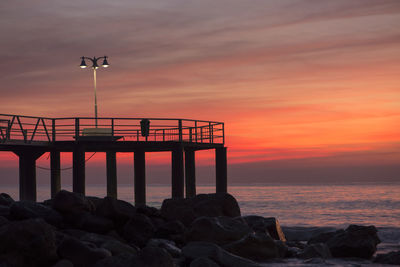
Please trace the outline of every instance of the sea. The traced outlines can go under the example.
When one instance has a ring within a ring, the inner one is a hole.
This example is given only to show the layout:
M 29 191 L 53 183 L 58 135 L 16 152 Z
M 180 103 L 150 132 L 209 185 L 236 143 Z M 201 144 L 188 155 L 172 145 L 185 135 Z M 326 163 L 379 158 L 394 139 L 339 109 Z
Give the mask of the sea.
M 354 183 L 320 184 L 263 184 L 241 185 L 229 185 L 228 190 L 238 201 L 242 215 L 257 215 L 277 218 L 284 231 L 293 238 L 311 235 L 320 229 L 324 230 L 346 228 L 349 224 L 368 225 L 375 225 L 378 229 L 378 234 L 382 242 L 378 247 L 378 253 L 386 253 L 392 251 L 400 250 L 400 182 L 396 183 Z M 147 205 L 160 208 L 163 200 L 171 196 L 171 185 L 147 185 L 146 189 Z M 134 195 L 133 185 L 120 184 L 118 188 L 118 198 L 133 203 Z M 86 195 L 101 197 L 106 196 L 106 186 L 100 185 L 86 185 Z M 38 185 L 37 192 L 38 202 L 50 198 L 49 185 Z M 11 195 L 14 199 L 18 199 L 18 188 L 14 185 L 0 185 L 0 192 L 5 192 Z M 325 264 L 345 266 L 363 265 L 372 266 L 367 262 L 355 262 L 350 261 L 338 262 L 334 260 Z M 197 193 L 215 193 L 215 185 L 197 185 Z M 285 266 L 308 266 L 305 262 L 296 261 L 281 263 Z M 63 185 L 63 189 L 71 191 L 72 185 Z M 280 266 L 277 262 L 274 266 Z M 316 266 L 314 262 L 310 266 Z

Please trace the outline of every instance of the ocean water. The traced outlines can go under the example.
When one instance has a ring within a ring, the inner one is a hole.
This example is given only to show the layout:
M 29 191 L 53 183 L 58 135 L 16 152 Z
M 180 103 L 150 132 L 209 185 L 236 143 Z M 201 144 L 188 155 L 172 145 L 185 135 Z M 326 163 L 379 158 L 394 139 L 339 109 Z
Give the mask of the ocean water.
M 275 217 L 279 219 L 281 225 L 290 226 L 300 226 L 307 227 L 314 226 L 345 227 L 350 224 L 374 225 L 378 227 L 400 227 L 400 183 L 351 183 L 347 184 L 309 185 L 278 185 L 274 184 L 250 185 L 230 185 L 228 191 L 238 200 L 242 214 L 247 215 L 254 214 L 269 217 Z M 171 196 L 171 187 L 167 185 L 147 185 L 146 192 L 148 205 L 160 208 L 162 200 Z M 134 203 L 134 190 L 133 185 L 118 185 L 118 198 Z M 106 185 L 86 185 L 86 195 L 102 197 L 106 195 Z M 38 185 L 37 194 L 38 202 L 50 198 L 50 185 Z M 18 199 L 18 187 L 0 185 L 0 192 L 5 192 L 11 195 L 14 199 Z M 215 192 L 215 185 L 199 185 L 196 193 L 210 193 Z M 67 185 L 62 188 L 70 191 L 73 187 Z

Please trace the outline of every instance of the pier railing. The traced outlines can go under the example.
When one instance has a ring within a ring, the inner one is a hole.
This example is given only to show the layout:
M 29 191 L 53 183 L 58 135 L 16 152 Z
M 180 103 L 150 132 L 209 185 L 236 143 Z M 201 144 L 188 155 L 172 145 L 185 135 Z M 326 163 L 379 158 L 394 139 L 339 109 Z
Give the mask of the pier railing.
M 100 118 L 84 117 L 52 118 L 27 116 L 4 114 L 0 114 L 0 143 L 13 142 L 31 143 L 36 142 L 75 141 L 82 137 L 103 137 L 108 136 L 120 141 L 128 141 L 149 142 L 151 141 L 164 142 L 170 141 L 183 142 L 218 144 L 224 144 L 225 139 L 224 134 L 224 123 L 220 122 L 198 120 L 184 119 L 156 118 Z M 144 134 L 142 127 L 143 120 L 149 120 L 148 134 Z

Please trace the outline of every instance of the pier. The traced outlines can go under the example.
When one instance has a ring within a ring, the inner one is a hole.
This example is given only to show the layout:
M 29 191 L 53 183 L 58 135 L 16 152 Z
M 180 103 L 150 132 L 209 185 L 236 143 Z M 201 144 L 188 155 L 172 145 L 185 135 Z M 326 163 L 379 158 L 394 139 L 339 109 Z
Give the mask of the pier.
M 171 151 L 171 198 L 189 198 L 196 195 L 195 152 L 199 150 L 215 149 L 216 192 L 227 192 L 227 150 L 225 146 L 224 123 L 220 122 L 184 119 L 156 118 L 100 118 L 84 117 L 54 118 L 0 114 L 0 151 L 11 151 L 19 157 L 19 190 L 20 200 L 27 200 L 36 201 L 36 160 L 46 152 L 50 152 L 51 190 L 52 198 L 61 188 L 60 152 L 73 152 L 73 192 L 85 194 L 85 152 L 106 152 L 107 196 L 117 198 L 117 167 L 116 152 L 133 153 L 134 161 L 134 196 L 135 204 L 146 204 L 146 153 Z

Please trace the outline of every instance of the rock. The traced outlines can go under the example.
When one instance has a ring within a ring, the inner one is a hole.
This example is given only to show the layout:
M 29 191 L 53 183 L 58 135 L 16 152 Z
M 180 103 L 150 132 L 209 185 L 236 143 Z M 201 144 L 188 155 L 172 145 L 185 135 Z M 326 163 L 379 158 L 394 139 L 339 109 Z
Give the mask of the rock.
M 92 267 L 136 267 L 137 261 L 138 261 L 136 255 L 131 254 L 127 253 L 123 253 L 118 255 L 110 257 L 105 258 L 96 262 L 96 264 Z
M 279 258 L 285 258 L 290 257 L 290 253 L 289 248 L 286 244 L 286 242 L 278 240 L 274 240 L 275 243 L 278 249 L 278 252 Z
M 9 206 L 1 205 L 0 206 L 0 216 L 2 216 L 8 218 L 10 215 L 10 208 Z
M 29 201 L 20 201 L 18 202 L 14 202 L 10 207 L 10 217 L 14 220 L 20 220 L 36 218 L 42 218 L 48 223 L 57 227 L 61 227 L 63 219 L 61 215 L 56 211 L 49 207 L 42 204 L 37 203 Z
M 65 230 L 60 231 L 64 234 L 68 236 L 74 237 L 78 239 L 79 239 L 86 235 L 87 234 L 89 233 L 87 232 L 82 230 L 76 229 L 63 229 Z
M 198 258 L 194 260 L 191 262 L 189 267 L 219 267 L 219 265 L 212 260 L 208 258 L 204 257 L 200 258 Z
M 86 212 L 93 211 L 94 209 L 94 205 L 87 199 L 86 199 L 84 195 L 77 193 L 69 192 L 64 190 L 60 190 L 55 196 L 52 201 L 52 207 L 56 210 L 62 213 L 74 213 L 76 214 L 80 212 Z
M 128 202 L 120 200 L 110 197 L 105 197 L 98 205 L 96 209 L 96 214 L 103 217 L 108 218 L 114 221 L 114 222 L 117 227 L 121 227 L 131 218 L 136 214 L 136 208 Z
M 211 259 L 217 263 L 222 266 L 237 267 L 259 267 L 261 266 L 252 261 L 232 254 L 228 252 L 216 245 L 212 243 L 206 242 L 189 242 L 186 246 L 182 248 L 182 252 L 185 257 L 190 260 L 194 260 L 198 258 L 202 258 L 206 257 Z
M 93 267 L 174 267 L 173 259 L 165 250 L 161 248 L 151 247 L 146 247 L 139 252 L 138 255 L 126 254 L 120 254 L 116 256 L 106 258 L 97 262 Z
M 150 239 L 154 236 L 155 228 L 152 223 L 150 219 L 146 216 L 142 214 L 137 214 L 129 220 L 125 225 L 123 229 L 123 236 L 127 241 L 132 242 L 136 245 L 140 247 L 144 247 L 148 241 Z
M 310 244 L 324 243 L 328 242 L 328 240 L 336 235 L 343 233 L 344 233 L 344 230 L 342 229 L 338 229 L 340 230 L 319 233 L 315 235 L 311 236 L 307 243 Z
M 345 231 L 337 234 L 330 238 L 327 242 L 329 248 L 333 257 L 355 257 L 368 259 L 371 258 L 376 251 L 376 248 L 380 241 L 377 234 L 377 229 L 373 226 L 366 226 L 350 225 Z
M 156 231 L 154 235 L 157 238 L 159 238 L 171 240 L 177 243 L 178 244 L 182 244 L 186 241 L 184 235 L 186 231 L 186 227 L 179 221 L 175 220 L 175 221 L 166 222 L 159 226 Z
M 111 241 L 114 240 L 113 238 L 106 235 L 99 234 L 95 233 L 88 233 L 86 232 L 85 234 L 80 236 L 79 239 L 84 242 L 89 242 L 94 244 L 98 247 L 99 247 L 104 243 L 111 240 Z
M 3 225 L 0 229 L 0 262 L 4 262 L 12 266 L 46 266 L 57 260 L 55 234 L 51 226 L 41 219 L 31 219 L 27 220 L 14 222 Z
M 13 203 L 14 203 L 14 201 L 8 194 L 4 193 L 0 193 L 0 205 L 9 206 Z
M 91 196 L 85 196 L 86 199 L 91 203 L 93 207 L 93 211 L 96 211 L 99 205 L 103 202 L 103 198 Z
M 63 259 L 59 261 L 54 265 L 51 267 L 74 267 L 74 266 L 72 262 L 68 260 Z
M 143 267 L 174 267 L 174 263 L 172 258 L 170 254 L 164 249 L 155 247 L 146 247 L 140 251 L 138 259 L 138 263 L 134 266 Z
M 100 233 L 106 233 L 113 229 L 115 227 L 114 226 L 113 222 L 109 219 L 91 214 L 92 213 L 83 213 L 76 219 L 78 219 L 75 223 L 75 225 L 79 228 L 89 232 Z
M 179 220 L 188 227 L 196 218 L 204 216 L 211 217 L 225 216 L 228 217 L 237 217 L 241 215 L 239 206 L 236 200 L 232 195 L 225 193 L 218 193 L 214 194 L 200 194 L 193 198 L 185 199 L 167 199 L 163 201 L 161 209 L 161 214 L 170 221 L 175 220 Z
M 94 264 L 98 261 L 104 258 L 111 256 L 111 253 L 105 249 L 92 247 L 85 243 L 74 238 L 65 238 L 58 248 L 57 252 L 60 257 L 66 259 L 70 261 L 74 264 L 74 267 L 81 267 L 90 266 Z
M 388 264 L 396 265 L 400 265 L 400 250 L 398 251 L 393 251 L 389 253 L 385 254 L 378 254 L 374 260 L 375 263 Z
M 300 258 L 304 259 L 317 258 L 321 258 L 325 259 L 327 258 L 331 258 L 332 256 L 329 249 L 327 245 L 323 243 L 318 243 L 314 244 L 311 244 L 307 246 L 304 250 L 297 255 Z
M 243 219 L 247 222 L 248 226 L 254 230 L 252 231 L 263 233 L 267 232 L 273 239 L 277 240 L 286 241 L 285 235 L 284 234 L 277 219 L 273 217 L 265 218 L 261 216 L 252 215 L 250 216 L 244 216 Z
M 178 248 L 173 241 L 168 240 L 164 239 L 150 239 L 147 243 L 146 247 L 156 247 L 165 249 L 172 257 L 177 258 L 181 256 L 181 249 Z
M 114 256 L 127 253 L 135 255 L 138 253 L 138 249 L 128 245 L 120 242 L 116 240 L 110 240 L 105 242 L 99 247 L 106 249 L 111 252 L 113 256 Z
M 210 242 L 221 245 L 222 244 L 227 244 L 234 241 L 238 240 L 242 238 L 246 235 L 252 232 L 252 229 L 248 226 L 244 220 L 240 218 L 220 217 L 200 217 L 193 222 L 187 234 L 187 241 L 205 241 Z
M 6 218 L 2 216 L 0 216 L 0 227 L 9 223 L 9 220 Z
M 68 224 L 70 228 L 73 228 L 83 230 L 87 232 L 91 232 L 98 233 L 102 234 L 111 231 L 114 227 L 113 221 L 107 218 L 102 217 L 86 212 L 80 211 L 76 212 L 63 213 L 64 223 Z
M 138 249 L 134 248 L 115 239 L 114 238 L 107 235 L 103 235 L 92 233 L 88 233 L 84 235 L 79 239 L 83 242 L 87 242 L 92 243 L 99 247 L 106 249 L 111 252 L 113 256 L 125 253 L 137 254 L 138 250 Z
M 250 233 L 241 239 L 222 247 L 229 252 L 242 257 L 256 261 L 264 261 L 273 258 L 277 258 L 281 257 L 278 245 L 274 241 L 268 234 L 264 233 Z
M 331 227 L 286 227 L 282 226 L 281 228 L 285 234 L 285 237 L 287 241 L 307 241 L 313 236 L 315 236 L 321 233 L 328 232 L 334 232 L 338 229 Z

